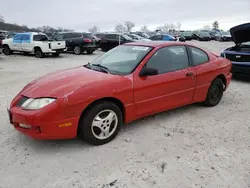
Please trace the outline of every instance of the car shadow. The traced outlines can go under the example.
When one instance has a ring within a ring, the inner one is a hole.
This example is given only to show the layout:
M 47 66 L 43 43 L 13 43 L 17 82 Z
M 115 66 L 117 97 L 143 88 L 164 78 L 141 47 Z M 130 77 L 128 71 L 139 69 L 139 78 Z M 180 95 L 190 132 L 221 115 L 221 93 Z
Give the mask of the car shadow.
M 233 75 L 233 79 L 237 81 L 248 82 L 250 82 L 250 76 L 244 75 Z

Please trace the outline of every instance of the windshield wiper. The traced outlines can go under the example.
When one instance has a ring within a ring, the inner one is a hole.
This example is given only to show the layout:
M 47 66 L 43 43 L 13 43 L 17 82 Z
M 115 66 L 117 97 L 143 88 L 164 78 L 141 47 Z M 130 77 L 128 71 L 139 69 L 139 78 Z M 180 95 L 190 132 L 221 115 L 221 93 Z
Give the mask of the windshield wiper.
M 90 64 L 93 66 L 99 67 L 101 70 L 107 73 L 110 73 L 108 68 L 100 64 Z

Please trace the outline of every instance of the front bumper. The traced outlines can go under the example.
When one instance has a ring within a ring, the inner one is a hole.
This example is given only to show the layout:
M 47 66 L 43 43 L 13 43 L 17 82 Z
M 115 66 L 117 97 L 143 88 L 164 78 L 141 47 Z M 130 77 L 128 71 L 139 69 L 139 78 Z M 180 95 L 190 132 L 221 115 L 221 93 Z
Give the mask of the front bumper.
M 62 116 L 62 120 L 58 121 L 53 121 L 49 120 L 52 115 L 53 117 L 53 114 L 48 113 L 48 118 L 47 122 L 45 119 L 47 118 L 41 117 L 44 113 L 41 114 L 34 111 L 24 110 L 20 107 L 13 106 L 9 111 L 8 109 L 8 111 L 10 122 L 14 127 L 17 130 L 21 133 L 36 139 L 43 140 L 65 139 L 69 139 L 74 138 L 77 136 L 77 129 L 78 125 L 79 117 L 64 119 Z M 30 126 L 30 128 L 23 128 L 22 124 Z
M 248 66 L 246 63 L 243 64 L 232 62 L 232 71 L 230 71 L 234 74 L 245 75 L 250 76 L 250 61 Z

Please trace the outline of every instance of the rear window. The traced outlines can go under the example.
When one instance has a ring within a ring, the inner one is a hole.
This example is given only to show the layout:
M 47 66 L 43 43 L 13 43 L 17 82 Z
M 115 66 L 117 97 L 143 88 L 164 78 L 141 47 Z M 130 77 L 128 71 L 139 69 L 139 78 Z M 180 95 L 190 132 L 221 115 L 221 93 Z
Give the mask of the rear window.
M 201 31 L 200 36 L 206 37 L 210 37 L 210 34 L 207 32 L 202 32 Z
M 48 41 L 48 39 L 47 35 L 43 35 L 42 34 L 38 35 L 34 35 L 33 37 L 33 41 Z
M 93 38 L 93 34 L 91 33 L 84 33 L 82 34 L 84 38 L 87 38 L 92 39 Z

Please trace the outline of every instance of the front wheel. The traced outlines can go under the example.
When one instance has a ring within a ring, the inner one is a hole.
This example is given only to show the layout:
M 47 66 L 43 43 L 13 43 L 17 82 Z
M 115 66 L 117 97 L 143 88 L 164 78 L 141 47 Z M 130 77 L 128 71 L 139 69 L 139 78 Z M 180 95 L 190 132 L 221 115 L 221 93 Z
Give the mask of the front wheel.
M 204 105 L 210 107 L 216 106 L 221 100 L 223 95 L 224 90 L 224 86 L 223 82 L 220 78 L 216 78 L 211 84 L 207 94 L 206 100 L 204 101 Z
M 117 135 L 120 129 L 120 127 L 122 123 L 122 113 L 119 107 L 115 104 L 111 102 L 107 101 L 103 101 L 102 103 L 98 103 L 89 108 L 83 117 L 81 117 L 81 118 L 78 129 L 78 135 L 84 140 L 89 143 L 93 145 L 102 145 L 107 143 L 114 139 Z

